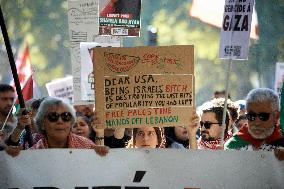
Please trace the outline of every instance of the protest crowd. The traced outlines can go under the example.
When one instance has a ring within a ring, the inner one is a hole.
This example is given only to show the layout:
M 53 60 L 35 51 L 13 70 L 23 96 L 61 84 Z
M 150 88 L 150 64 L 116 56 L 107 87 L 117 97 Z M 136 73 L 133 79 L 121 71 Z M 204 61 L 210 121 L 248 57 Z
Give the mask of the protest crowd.
M 195 61 L 201 58 L 195 56 L 196 45 L 183 45 L 159 46 L 157 40 L 157 28 L 148 25 L 148 46 L 123 47 L 123 38 L 128 37 L 140 37 L 142 0 L 67 0 L 68 8 L 69 43 L 72 74 L 63 78 L 51 78 L 50 82 L 45 84 L 48 95 L 35 95 L 36 83 L 30 59 L 28 43 L 23 52 L 19 51 L 16 66 L 0 6 L 1 28 L 13 76 L 10 82 L 0 80 L 0 155 L 0 171 L 0 188 L 8 186 L 14 188 L 23 184 L 32 184 L 36 189 L 41 184 L 55 184 L 42 188 L 53 188 L 58 184 L 52 172 L 63 172 L 62 186 L 73 186 L 77 188 L 87 180 L 94 184 L 93 188 L 150 188 L 148 184 L 170 187 L 190 184 L 203 187 L 224 188 L 232 184 L 240 183 L 240 187 L 261 186 L 265 188 L 282 187 L 284 171 L 283 167 L 284 153 L 284 93 L 280 90 L 284 80 L 284 62 L 282 66 L 283 71 L 276 91 L 267 85 L 252 85 L 244 90 L 246 94 L 236 94 L 240 100 L 234 100 L 229 93 L 232 62 L 238 60 L 247 60 L 250 40 L 254 33 L 258 41 L 258 34 L 253 27 L 254 0 L 238 1 L 225 0 L 224 12 L 221 29 L 219 59 L 229 59 L 225 90 L 220 91 L 211 86 L 205 91 L 207 97 L 196 105 L 197 94 L 202 90 L 195 91 L 195 84 L 209 85 L 198 81 L 196 76 Z M 37 171 L 43 171 L 35 178 L 19 179 L 9 176 L 15 173 L 22 176 L 21 170 L 29 170 L 21 163 L 30 158 L 36 162 L 44 161 L 45 155 L 59 158 L 49 167 L 48 163 L 39 168 L 35 165 Z M 94 179 L 85 173 L 88 162 L 96 162 L 89 167 L 95 170 L 88 171 L 102 176 Z M 222 73 L 204 69 L 203 80 L 212 80 L 206 75 Z M 133 183 L 138 185 L 134 187 L 124 180 L 130 181 L 128 176 L 135 172 Z M 264 162 L 260 167 L 254 165 L 254 158 Z M 115 181 L 119 186 L 111 186 L 113 177 Z M 266 61 L 256 57 L 257 62 Z M 73 179 L 77 174 L 83 178 Z M 105 164 L 108 176 L 104 175 Z M 147 177 L 140 183 L 147 171 Z M 185 186 L 181 188 L 200 188 Z M 226 179 L 228 174 L 233 180 Z M 211 96 L 211 89 L 216 90 Z M 248 69 L 248 75 L 253 76 Z M 246 172 L 241 175 L 240 170 Z M 46 183 L 42 183 L 41 176 Z M 169 178 L 174 180 L 163 181 Z M 79 162 L 73 167 L 75 161 Z M 234 158 L 239 158 L 237 163 Z
M 101 121 L 96 118 L 96 111 L 93 105 L 81 105 L 73 106 L 69 103 L 61 99 L 53 97 L 46 97 L 39 99 L 31 99 L 25 103 L 29 114 L 23 115 L 21 108 L 15 116 L 11 113 L 16 95 L 13 87 L 6 84 L 0 84 L 0 122 L 2 127 L 1 136 L 1 150 L 4 150 L 12 156 L 18 156 L 21 150 L 25 150 L 55 148 L 65 148 L 94 149 L 98 154 L 103 156 L 108 153 L 109 148 L 156 148 L 197 149 L 224 150 L 244 150 L 257 151 L 261 150 L 274 151 L 276 157 L 280 160 L 284 160 L 284 139 L 280 124 L 280 111 L 278 94 L 272 90 L 267 88 L 259 88 L 251 90 L 246 97 L 246 104 L 237 104 L 228 98 L 225 126 L 224 140 L 225 144 L 221 146 L 222 120 L 222 116 L 224 108 L 224 97 L 215 96 L 196 109 L 192 116 L 192 121 L 187 125 L 175 127 L 151 127 L 147 126 L 133 129 L 129 128 L 117 128 L 97 129 L 94 125 Z M 30 128 L 32 139 L 32 146 L 29 147 L 26 133 L 24 129 L 27 124 Z M 246 107 L 246 113 L 242 114 L 241 108 Z

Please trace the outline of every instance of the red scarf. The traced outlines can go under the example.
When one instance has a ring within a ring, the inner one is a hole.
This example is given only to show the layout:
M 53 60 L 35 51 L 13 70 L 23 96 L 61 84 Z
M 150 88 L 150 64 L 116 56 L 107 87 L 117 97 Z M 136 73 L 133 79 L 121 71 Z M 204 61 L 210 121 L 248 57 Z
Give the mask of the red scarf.
M 95 147 L 95 144 L 90 140 L 81 136 L 76 135 L 72 133 L 70 133 L 67 140 L 67 148 L 71 148 L 86 149 L 91 149 Z M 48 149 L 49 147 L 47 140 L 47 139 L 45 136 L 41 139 L 32 147 L 29 149 Z
M 263 143 L 270 144 L 275 141 L 281 138 L 282 138 L 282 134 L 280 129 L 280 125 L 278 124 L 277 124 L 274 130 L 274 131 L 271 136 L 270 136 L 265 139 L 256 139 L 251 136 L 248 132 L 248 128 L 247 125 L 242 127 L 238 132 L 237 135 L 242 139 L 250 143 L 257 148 L 259 148 Z
M 219 137 L 218 139 L 210 141 L 205 141 L 201 139 L 198 141 L 198 148 L 201 149 L 210 149 L 214 150 L 216 149 L 218 145 L 220 145 L 221 140 Z
M 198 148 L 201 149 L 210 149 L 214 150 L 219 146 L 221 142 L 221 138 L 219 138 L 215 140 L 210 141 L 206 141 L 202 140 L 201 136 L 200 139 L 198 141 Z M 232 133 L 231 131 L 231 134 L 229 130 L 225 137 L 224 142 L 226 142 L 230 137 L 231 139 Z

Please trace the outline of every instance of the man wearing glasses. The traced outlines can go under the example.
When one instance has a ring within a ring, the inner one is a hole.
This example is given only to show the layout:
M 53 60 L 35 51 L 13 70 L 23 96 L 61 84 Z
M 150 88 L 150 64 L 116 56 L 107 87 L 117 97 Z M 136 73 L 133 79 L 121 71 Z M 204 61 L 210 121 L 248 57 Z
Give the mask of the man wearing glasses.
M 283 132 L 280 128 L 279 120 L 280 114 L 279 99 L 277 93 L 270 89 L 264 88 L 257 88 L 259 89 L 254 89 L 249 92 L 246 99 L 246 103 L 247 111 L 246 116 L 249 124 L 241 128 L 238 133 L 234 134 L 234 136 L 226 142 L 224 148 L 226 149 L 249 150 L 263 150 L 270 151 L 275 150 L 275 154 L 279 159 L 283 159 L 283 151 L 279 149 L 284 147 L 284 143 Z
M 189 127 L 189 129 L 190 147 L 192 149 L 212 149 L 214 150 L 219 148 L 221 142 L 221 138 L 220 138 L 222 130 L 221 124 L 222 125 L 223 106 L 213 101 L 209 101 L 203 105 L 202 110 L 201 120 L 198 125 L 195 120 L 199 120 L 195 118 L 194 117 L 192 121 L 196 123 Z M 229 114 L 227 111 L 226 116 L 226 122 L 225 137 L 224 135 L 225 140 L 227 139 L 228 135 L 227 133 L 229 125 Z M 196 144 L 195 135 L 200 125 L 200 137 Z

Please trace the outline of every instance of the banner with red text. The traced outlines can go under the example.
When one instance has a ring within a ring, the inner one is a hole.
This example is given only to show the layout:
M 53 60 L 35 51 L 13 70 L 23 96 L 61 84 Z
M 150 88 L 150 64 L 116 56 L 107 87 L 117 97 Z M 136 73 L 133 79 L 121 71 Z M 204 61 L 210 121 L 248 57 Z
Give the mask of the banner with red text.
M 102 125 L 98 125 L 98 127 L 131 127 L 154 126 L 164 127 L 165 126 L 181 126 L 188 125 L 191 119 L 191 115 L 194 105 L 194 57 L 193 46 L 167 46 L 163 47 L 143 47 L 121 48 L 94 48 L 93 51 L 94 70 L 95 74 L 96 108 L 98 118 L 102 121 Z

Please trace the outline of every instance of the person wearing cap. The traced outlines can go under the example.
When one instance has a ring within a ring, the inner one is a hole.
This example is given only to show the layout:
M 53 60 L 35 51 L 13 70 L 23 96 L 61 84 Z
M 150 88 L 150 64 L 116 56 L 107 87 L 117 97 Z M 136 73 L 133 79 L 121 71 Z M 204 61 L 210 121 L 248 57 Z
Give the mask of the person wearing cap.
M 284 159 L 284 145 L 283 130 L 281 130 L 279 122 L 280 113 L 279 100 L 278 96 L 276 92 L 270 89 L 266 88 L 257 88 L 259 89 L 254 89 L 249 92 L 246 98 L 246 105 L 247 111 L 246 115 L 248 122 L 248 124 L 244 126 L 230 139 L 225 143 L 224 148 L 227 149 L 247 150 L 254 151 L 262 150 L 269 151 L 275 151 L 276 157 L 282 160 Z

